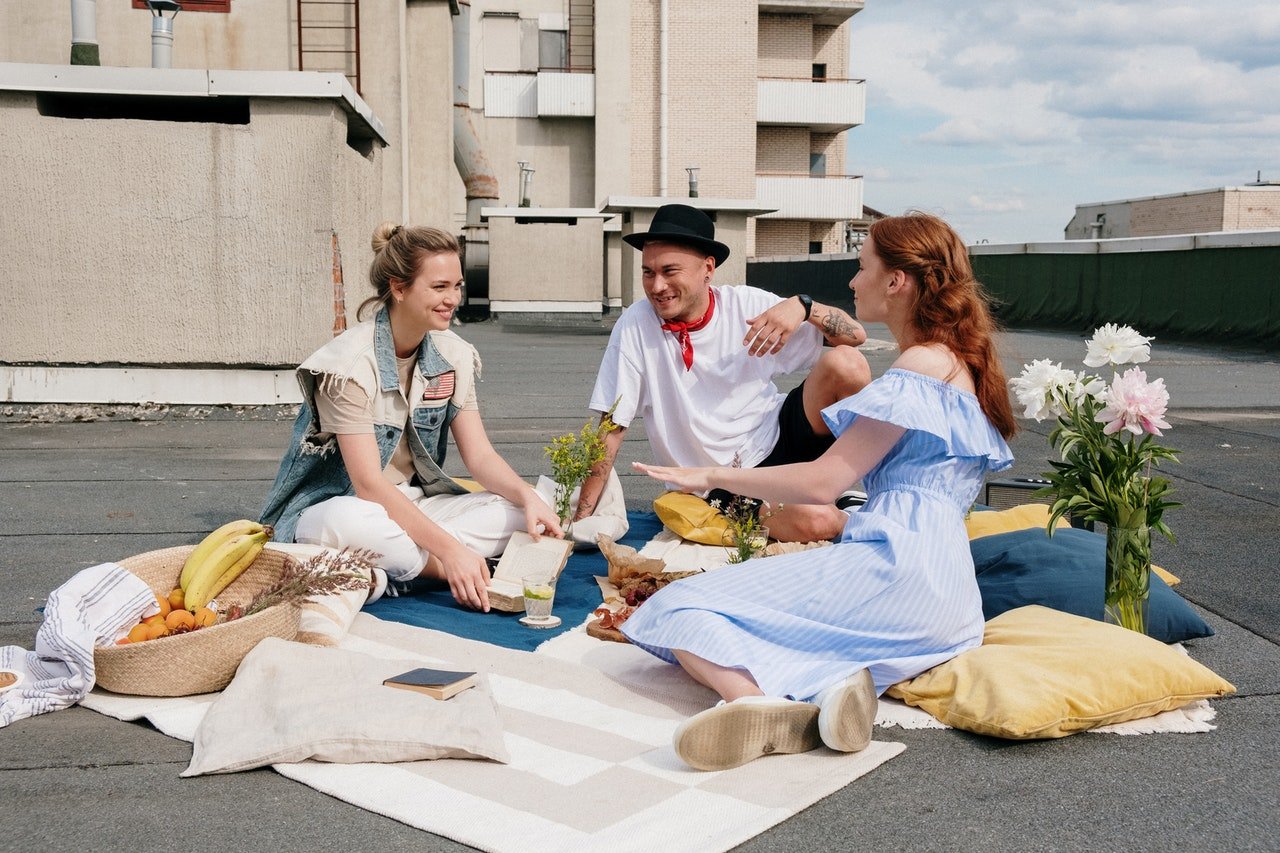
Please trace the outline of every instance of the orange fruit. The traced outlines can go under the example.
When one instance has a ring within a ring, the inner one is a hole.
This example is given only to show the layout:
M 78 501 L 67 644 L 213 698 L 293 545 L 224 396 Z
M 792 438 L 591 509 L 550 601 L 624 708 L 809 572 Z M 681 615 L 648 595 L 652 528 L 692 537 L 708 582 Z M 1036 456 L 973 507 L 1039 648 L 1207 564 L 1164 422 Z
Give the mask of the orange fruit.
M 156 600 L 160 607 L 159 616 L 163 618 L 167 617 L 171 610 L 171 605 L 169 599 L 156 594 Z
M 203 607 L 196 611 L 194 615 L 195 627 L 200 628 L 207 627 L 215 624 L 217 617 L 216 612 L 207 607 Z
M 174 589 L 169 593 L 168 598 L 172 610 L 182 609 L 185 607 L 184 596 L 185 598 L 184 590 L 179 587 Z
M 146 625 L 147 635 L 147 639 L 156 639 L 170 634 L 170 630 L 163 622 L 159 622 Z
M 170 612 L 165 621 L 165 625 L 172 631 L 177 632 L 185 632 L 193 629 L 196 625 L 196 621 L 194 615 L 184 609 L 178 609 Z
M 149 626 L 143 623 L 134 626 L 129 632 L 127 638 L 131 642 L 141 642 L 150 639 Z
M 163 624 L 165 616 L 158 613 L 142 619 L 142 624 L 146 625 L 159 624 Z
M 126 637 L 120 639 L 116 641 L 116 645 L 121 646 L 126 645 L 132 642 Z

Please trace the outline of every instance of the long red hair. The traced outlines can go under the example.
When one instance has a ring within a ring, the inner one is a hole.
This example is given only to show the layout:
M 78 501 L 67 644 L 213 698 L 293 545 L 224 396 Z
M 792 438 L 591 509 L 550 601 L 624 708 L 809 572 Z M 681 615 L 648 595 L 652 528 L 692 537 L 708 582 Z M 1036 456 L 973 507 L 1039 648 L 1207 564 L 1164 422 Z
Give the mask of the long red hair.
M 1006 377 L 999 360 L 994 338 L 998 327 L 990 311 L 988 295 L 974 276 L 966 247 L 957 233 L 939 217 L 919 212 L 911 212 L 906 215 L 881 219 L 872 224 L 870 231 L 876 253 L 889 269 L 902 271 L 913 277 L 919 287 L 910 322 L 920 343 L 942 343 L 971 369 L 981 408 L 996 429 L 1007 439 L 1018 431 L 1008 393 Z

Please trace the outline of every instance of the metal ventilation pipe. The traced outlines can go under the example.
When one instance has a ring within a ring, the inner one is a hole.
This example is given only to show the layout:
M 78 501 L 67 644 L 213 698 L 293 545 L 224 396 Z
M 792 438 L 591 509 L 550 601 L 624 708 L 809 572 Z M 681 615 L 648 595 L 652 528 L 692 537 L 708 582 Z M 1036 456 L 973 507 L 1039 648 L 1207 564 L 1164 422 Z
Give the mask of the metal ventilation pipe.
M 99 47 L 96 34 L 96 0 L 70 0 L 71 18 L 71 38 L 70 65 L 100 65 L 99 54 Z
M 153 68 L 172 68 L 173 22 L 181 8 L 180 4 L 174 0 L 145 0 L 152 13 L 152 22 L 151 39 Z M 167 18 L 164 12 L 173 12 Z
M 459 11 L 452 19 L 454 89 L 453 114 L 454 164 L 464 184 L 466 195 L 466 219 L 464 227 L 465 253 L 464 275 L 467 281 L 468 300 L 486 304 L 488 300 L 489 247 L 487 226 L 481 223 L 481 207 L 495 204 L 499 198 L 497 177 L 483 150 L 471 120 L 469 100 L 470 16 L 471 9 L 469 3 L 459 2 Z

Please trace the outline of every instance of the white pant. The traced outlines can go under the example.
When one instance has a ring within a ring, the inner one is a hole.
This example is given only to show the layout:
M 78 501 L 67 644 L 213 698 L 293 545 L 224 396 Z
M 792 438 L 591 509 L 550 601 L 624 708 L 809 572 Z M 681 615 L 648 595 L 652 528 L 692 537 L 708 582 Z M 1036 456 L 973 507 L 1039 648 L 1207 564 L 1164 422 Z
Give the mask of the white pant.
M 401 527 L 391 520 L 381 504 L 352 496 L 339 496 L 310 507 L 300 515 L 295 533 L 295 542 L 335 548 L 367 549 L 382 555 L 375 563 L 386 570 L 392 580 L 407 581 L 417 577 L 426 565 L 428 552 L 417 545 Z M 428 517 L 470 550 L 484 557 L 493 557 L 502 553 L 514 531 L 525 529 L 524 511 L 500 496 L 490 492 L 424 497 L 421 489 L 403 484 L 396 487 Z

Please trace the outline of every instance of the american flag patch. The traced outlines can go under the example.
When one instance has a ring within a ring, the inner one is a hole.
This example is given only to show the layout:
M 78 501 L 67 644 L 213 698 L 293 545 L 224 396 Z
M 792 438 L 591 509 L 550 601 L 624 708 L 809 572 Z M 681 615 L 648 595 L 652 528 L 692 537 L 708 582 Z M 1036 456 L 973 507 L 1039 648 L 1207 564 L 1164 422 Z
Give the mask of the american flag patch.
M 435 401 L 447 399 L 453 395 L 455 388 L 455 372 L 450 371 L 431 378 L 425 386 L 422 397 L 422 401 Z

